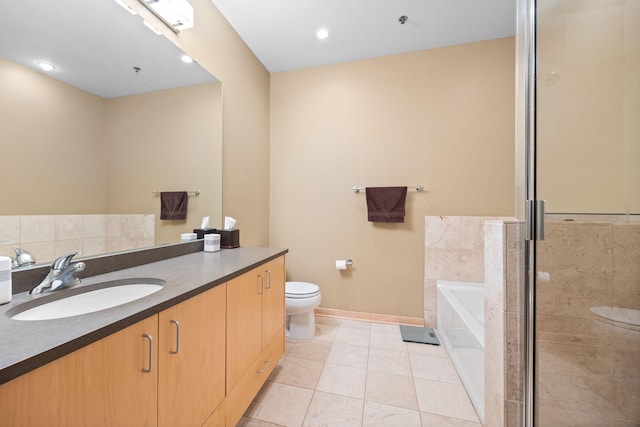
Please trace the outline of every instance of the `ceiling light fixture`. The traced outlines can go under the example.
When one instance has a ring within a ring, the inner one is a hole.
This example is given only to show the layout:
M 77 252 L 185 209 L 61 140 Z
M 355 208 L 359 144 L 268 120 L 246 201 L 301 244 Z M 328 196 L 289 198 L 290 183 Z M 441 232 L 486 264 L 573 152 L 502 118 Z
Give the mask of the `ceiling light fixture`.
M 49 63 L 42 61 L 38 61 L 37 64 L 42 70 L 49 72 L 54 70 L 55 68 L 55 66 Z
M 137 15 L 136 11 L 132 9 L 129 5 L 125 4 L 122 0 L 114 0 L 115 2 L 116 3 L 128 12 L 133 15 Z
M 329 34 L 328 30 L 324 28 L 322 28 L 318 30 L 316 34 L 317 38 L 322 40 L 327 38 Z
M 193 63 L 194 61 L 191 57 L 185 54 L 181 56 L 181 60 L 185 63 Z
M 143 5 L 173 31 L 176 33 L 193 27 L 194 23 L 194 12 L 193 8 L 187 0 L 137 0 Z

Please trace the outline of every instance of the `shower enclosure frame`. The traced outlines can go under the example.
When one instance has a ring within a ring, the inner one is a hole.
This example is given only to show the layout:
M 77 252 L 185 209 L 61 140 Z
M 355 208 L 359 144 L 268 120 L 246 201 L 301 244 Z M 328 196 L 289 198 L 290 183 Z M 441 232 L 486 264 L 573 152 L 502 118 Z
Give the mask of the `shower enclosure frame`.
M 521 368 L 523 384 L 523 395 L 521 425 L 527 427 L 535 427 L 535 385 L 536 357 L 535 350 L 536 324 L 535 320 L 536 312 L 536 241 L 544 238 L 544 204 L 536 199 L 536 103 L 536 0 L 517 0 L 517 35 L 522 41 L 519 45 L 522 51 L 518 54 L 522 67 L 521 75 L 516 78 L 523 85 L 519 91 L 521 107 L 516 113 L 523 115 L 522 126 L 518 127 L 523 143 L 524 177 L 523 194 L 519 196 L 519 203 L 524 203 L 524 209 L 516 209 L 524 214 L 525 225 L 524 264 L 525 271 L 524 276 L 524 364 Z
M 637 121 L 640 95 L 639 66 L 640 0 L 612 1 L 571 8 L 559 1 L 516 0 L 516 160 L 516 217 L 522 226 L 518 240 L 518 279 L 508 285 L 518 292 L 517 305 L 517 336 L 508 336 L 511 351 L 509 363 L 516 361 L 508 396 L 508 425 L 531 427 L 554 420 L 570 420 L 577 424 L 592 422 L 637 423 L 640 418 L 640 375 L 634 362 L 640 352 L 640 336 L 635 329 L 601 322 L 593 308 L 631 304 L 628 308 L 639 310 L 636 284 L 640 274 L 635 260 L 639 256 L 637 234 L 640 211 L 637 164 L 640 157 L 640 128 Z M 590 173 L 581 175 L 570 168 L 558 172 L 566 157 L 555 157 L 560 147 Z M 583 266 L 593 262 L 584 254 L 605 255 L 589 277 Z M 538 198 L 548 198 L 551 214 L 546 242 L 544 236 L 544 202 Z M 564 71 L 562 83 L 556 87 L 558 72 L 554 82 L 548 81 L 546 70 Z M 565 292 L 574 299 L 559 299 L 553 292 Z M 570 318 L 573 323 L 564 328 L 563 318 Z M 570 338 L 583 347 L 569 347 Z M 565 175 L 575 179 L 562 186 Z M 567 252 L 567 258 L 555 259 L 560 252 Z M 612 228 L 593 231 L 593 227 L 608 227 L 610 222 Z M 555 274 L 555 280 L 550 283 L 548 270 Z M 615 197 L 597 199 L 604 192 Z M 579 341 L 582 335 L 592 340 Z

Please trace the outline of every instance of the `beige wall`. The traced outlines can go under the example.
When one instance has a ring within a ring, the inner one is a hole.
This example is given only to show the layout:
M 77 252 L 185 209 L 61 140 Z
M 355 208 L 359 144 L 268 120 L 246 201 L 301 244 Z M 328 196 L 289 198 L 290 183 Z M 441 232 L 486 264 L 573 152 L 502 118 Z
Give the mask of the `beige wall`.
M 104 213 L 106 208 L 106 166 L 104 162 L 104 152 L 105 100 L 4 59 L 0 57 L 0 138 L 2 148 L 1 191 L 0 215 L 75 213 L 74 214 Z
M 541 6 L 538 21 L 538 121 L 537 135 L 538 147 L 538 171 L 539 199 L 547 199 L 547 211 L 563 213 L 640 213 L 640 102 L 640 1 L 570 2 L 548 0 Z
M 490 41 L 276 74 L 271 75 L 271 245 L 289 248 L 287 280 L 313 281 L 321 287 L 324 307 L 339 309 L 419 317 L 423 317 L 424 215 L 457 215 L 512 216 L 514 212 L 514 80 L 515 46 L 513 37 Z M 388 225 L 367 223 L 365 195 L 351 192 L 352 186 L 383 186 L 424 184 L 426 191 L 408 193 L 406 223 Z M 354 264 L 351 270 L 340 272 L 335 269 L 335 259 L 353 258 Z
M 237 219 L 240 231 L 240 243 L 245 246 L 268 245 L 269 241 L 269 83 L 270 75 L 213 4 L 210 0 L 190 0 L 195 12 L 195 27 L 176 36 L 168 30 L 164 30 L 167 36 L 223 83 L 223 214 Z M 135 0 L 125 0 L 149 20 L 155 20 Z M 218 227 L 223 224 L 211 224 Z
M 155 235 L 157 244 L 180 241 L 180 234 L 200 227 L 203 216 L 210 216 L 213 224 L 221 224 L 222 179 L 221 162 L 221 114 L 222 96 L 220 83 L 211 83 L 110 99 L 107 103 L 106 137 L 107 147 L 107 213 L 155 213 Z M 160 220 L 160 198 L 152 195 L 152 191 L 178 191 L 183 190 L 201 190 L 199 197 L 189 196 L 186 220 Z

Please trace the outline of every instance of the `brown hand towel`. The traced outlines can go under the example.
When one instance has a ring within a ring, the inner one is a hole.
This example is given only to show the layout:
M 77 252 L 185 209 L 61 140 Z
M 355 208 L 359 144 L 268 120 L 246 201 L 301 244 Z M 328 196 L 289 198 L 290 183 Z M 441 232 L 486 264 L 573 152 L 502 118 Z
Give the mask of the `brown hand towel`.
M 160 192 L 161 204 L 161 209 L 160 220 L 179 220 L 186 219 L 187 211 L 188 193 L 185 191 L 181 191 L 177 192 Z
M 407 187 L 366 187 L 366 196 L 368 212 L 368 221 L 372 222 L 395 223 L 404 223 L 406 194 L 407 192 Z

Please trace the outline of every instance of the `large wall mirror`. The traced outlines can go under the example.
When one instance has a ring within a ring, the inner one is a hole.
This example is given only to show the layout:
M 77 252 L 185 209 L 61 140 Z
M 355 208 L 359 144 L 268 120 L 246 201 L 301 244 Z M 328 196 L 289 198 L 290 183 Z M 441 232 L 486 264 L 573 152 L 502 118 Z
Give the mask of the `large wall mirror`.
M 38 263 L 46 263 L 65 252 L 78 251 L 88 255 L 180 241 L 180 235 L 199 227 L 204 216 L 210 216 L 212 227 L 221 223 L 222 185 L 222 84 L 199 64 L 181 62 L 182 52 L 173 42 L 145 27 L 140 16 L 130 14 L 112 0 L 21 0 L 3 4 L 0 22 L 0 119 L 3 164 L 0 191 L 0 241 L 11 240 L 15 243 L 0 243 L 0 255 L 14 256 L 14 247 L 22 247 L 34 255 Z M 200 192 L 189 197 L 186 220 L 160 221 L 160 199 L 154 191 L 184 191 Z M 56 67 L 47 73 L 38 68 L 37 61 L 45 61 Z

